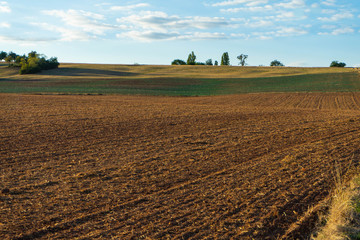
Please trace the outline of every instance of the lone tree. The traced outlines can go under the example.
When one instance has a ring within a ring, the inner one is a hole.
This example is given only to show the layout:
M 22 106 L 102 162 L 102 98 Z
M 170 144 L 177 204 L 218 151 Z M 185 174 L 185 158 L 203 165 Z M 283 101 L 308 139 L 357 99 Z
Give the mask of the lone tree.
M 196 56 L 193 51 L 189 54 L 187 61 L 187 64 L 190 65 L 195 65 L 196 63 Z
M 0 54 L 0 61 L 4 60 L 7 56 L 7 53 L 3 51 L 1 51 Z
M 237 57 L 238 61 L 239 59 L 239 65 L 244 66 L 246 65 L 246 61 L 248 57 L 248 55 L 242 54 L 238 56 Z
M 211 66 L 213 65 L 212 59 L 207 59 L 209 60 L 206 60 L 205 64 Z
M 183 60 L 180 59 L 176 59 L 172 61 L 171 65 L 186 65 L 186 62 Z
M 217 66 L 218 66 L 218 62 L 219 61 L 215 60 L 214 65 Z
M 7 62 L 9 67 L 11 66 L 11 62 L 14 61 L 13 57 L 9 55 L 7 56 L 6 56 L 4 60 Z
M 284 66 L 284 64 L 283 64 L 279 61 L 277 60 L 275 60 L 271 62 L 270 65 L 271 66 Z
M 347 64 L 342 62 L 336 61 L 332 61 L 332 64 L 331 62 L 330 67 L 345 67 L 346 65 Z
M 229 66 L 230 65 L 230 61 L 229 57 L 228 52 L 227 52 L 223 53 L 223 54 L 221 58 L 221 65 L 225 66 Z

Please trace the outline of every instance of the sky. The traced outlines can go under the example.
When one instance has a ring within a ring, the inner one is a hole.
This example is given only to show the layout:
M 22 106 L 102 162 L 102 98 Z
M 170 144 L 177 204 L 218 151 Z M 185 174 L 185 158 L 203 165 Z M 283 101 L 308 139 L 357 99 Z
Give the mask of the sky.
M 248 54 L 247 65 L 252 66 L 268 66 L 275 58 L 287 66 L 304 67 L 325 67 L 335 60 L 344 62 L 350 67 L 360 67 L 360 0 L 184 0 L 64 0 L 60 1 L 50 0 L 0 0 L 0 51 L 13 51 L 20 55 L 34 50 L 49 57 L 58 57 L 59 62 L 129 64 L 170 64 L 173 59 L 186 59 L 193 50 L 199 63 L 210 59 L 220 61 L 223 52 L 229 52 L 231 65 L 238 65 L 237 55 Z

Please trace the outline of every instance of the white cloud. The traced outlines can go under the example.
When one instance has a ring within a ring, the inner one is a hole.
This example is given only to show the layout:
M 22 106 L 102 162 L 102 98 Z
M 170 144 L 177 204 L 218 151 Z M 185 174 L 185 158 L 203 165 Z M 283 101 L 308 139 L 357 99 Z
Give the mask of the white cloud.
M 125 33 L 117 34 L 118 39 L 119 38 L 130 38 L 139 41 L 147 42 L 159 40 L 210 40 L 225 39 L 227 38 L 226 34 L 222 33 L 216 33 L 198 32 L 181 34 L 177 32 L 169 32 L 163 31 L 165 32 L 147 31 L 130 31 Z
M 258 39 L 265 40 L 272 39 L 276 37 L 286 37 L 299 36 L 304 35 L 308 33 L 307 31 L 300 28 L 288 27 L 278 27 L 277 29 L 273 31 L 261 32 L 256 32 L 252 33 L 252 36 Z
M 111 10 L 118 11 L 130 11 L 134 9 L 139 8 L 149 7 L 150 5 L 146 3 L 141 3 L 137 4 L 124 6 L 113 6 L 109 9 Z
M 344 27 L 346 28 L 342 28 L 336 29 L 330 34 L 334 35 L 347 34 L 354 33 L 354 29 L 353 29 L 349 27 Z
M 33 37 L 20 37 L 6 36 L 0 35 L 0 42 L 2 42 L 15 43 L 23 46 L 27 46 L 32 45 L 30 46 L 36 45 L 40 43 L 46 43 L 57 40 L 56 38 L 51 38 Z
M 354 33 L 356 31 L 352 28 L 350 27 L 346 27 L 344 28 L 339 28 L 332 30 L 334 31 L 328 32 L 319 32 L 318 35 L 335 35 L 348 34 Z
M 104 16 L 99 14 L 78 10 L 73 10 L 71 9 L 67 11 L 59 10 L 42 11 L 44 14 L 57 17 L 61 19 L 66 25 L 73 27 L 78 28 L 87 33 L 90 33 L 96 35 L 104 35 L 106 31 L 119 28 L 121 27 L 108 24 L 101 23 L 100 21 L 105 20 Z
M 246 23 L 246 26 L 254 28 L 266 27 L 271 26 L 274 24 L 272 23 L 274 22 L 265 20 L 261 20 L 259 21 Z
M 194 16 L 182 17 L 175 15 L 168 15 L 167 13 L 159 11 L 155 12 L 151 11 L 142 11 L 142 12 L 117 19 L 117 22 L 128 26 L 131 31 L 121 33 L 116 35 L 119 38 L 129 38 L 141 41 L 166 40 L 193 40 L 216 39 L 223 39 L 228 37 L 224 33 L 210 32 L 193 32 L 192 29 L 203 30 L 213 29 L 232 26 L 229 21 L 221 17 L 206 17 Z
M 276 16 L 278 19 L 287 18 L 294 18 L 295 16 L 294 12 L 281 12 L 280 14 Z
M 9 28 L 12 26 L 8 23 L 4 22 L 0 22 L 0 28 Z
M 315 3 L 311 4 L 311 7 L 314 8 L 318 8 L 319 6 L 319 4 L 318 3 Z
M 321 12 L 324 14 L 334 14 L 337 12 L 335 10 L 331 9 L 323 9 Z
M 131 31 L 127 32 L 115 35 L 119 38 L 128 38 L 133 39 L 138 41 L 142 41 L 146 42 L 156 40 L 173 40 L 177 39 L 180 35 L 179 33 L 175 32 L 170 33 L 166 32 L 146 31 Z
M 11 8 L 10 8 L 8 3 L 5 1 L 0 1 L 0 12 L 6 13 L 10 13 L 11 12 Z
M 274 38 L 272 36 L 268 36 L 262 35 L 257 37 L 259 38 L 257 39 L 264 40 L 270 40 Z
M 246 38 L 246 39 L 250 37 L 249 35 L 242 33 L 234 33 L 230 34 L 231 37 L 238 38 Z
M 190 28 L 201 29 L 206 29 L 224 27 L 229 25 L 228 21 L 224 18 L 218 17 L 201 17 L 197 16 L 189 17 L 180 17 L 175 15 L 171 16 L 163 12 L 142 11 L 143 12 L 125 17 L 116 19 L 118 23 L 126 24 L 130 24 L 132 28 L 150 29 L 157 30 L 180 29 L 186 29 Z
M 321 28 L 324 29 L 335 29 L 336 27 L 336 25 L 322 25 Z
M 324 0 L 326 1 L 322 1 L 321 3 L 327 6 L 335 6 L 336 4 L 336 0 Z
M 306 5 L 304 0 L 290 0 L 292 1 L 288 2 L 276 4 L 276 6 L 280 7 L 293 9 L 303 7 L 307 6 Z
M 225 1 L 213 4 L 211 5 L 215 7 L 220 6 L 228 6 L 242 4 L 252 2 L 252 0 L 228 0 L 230 1 Z
M 94 37 L 90 35 L 83 31 L 69 28 L 58 26 L 52 25 L 45 23 L 32 23 L 32 25 L 35 25 L 40 27 L 46 30 L 56 32 L 60 34 L 62 36 L 57 39 L 57 40 L 64 41 L 86 41 L 91 39 L 94 38 Z
M 246 5 L 246 6 L 251 7 L 263 4 L 267 4 L 268 2 L 268 0 L 253 0 L 255 1 L 248 2 Z
M 246 7 L 237 8 L 221 9 L 220 11 L 224 13 L 236 13 L 241 11 L 246 12 L 248 11 L 253 12 L 261 12 L 272 11 L 273 9 L 274 8 L 270 5 L 266 5 L 264 6 Z
M 347 19 L 352 18 L 355 16 L 352 13 L 348 12 L 345 12 L 341 13 L 335 14 L 330 17 L 319 17 L 318 20 L 323 21 L 330 21 L 334 22 L 338 21 L 342 19 Z
M 308 33 L 307 31 L 302 29 L 291 27 L 282 27 L 274 33 L 276 34 L 274 35 L 281 37 L 293 36 L 297 36 L 304 35 Z
M 190 40 L 211 40 L 226 39 L 227 37 L 225 33 L 220 33 L 214 32 L 216 33 L 208 32 L 195 32 L 193 33 L 189 33 L 181 36 L 179 39 Z

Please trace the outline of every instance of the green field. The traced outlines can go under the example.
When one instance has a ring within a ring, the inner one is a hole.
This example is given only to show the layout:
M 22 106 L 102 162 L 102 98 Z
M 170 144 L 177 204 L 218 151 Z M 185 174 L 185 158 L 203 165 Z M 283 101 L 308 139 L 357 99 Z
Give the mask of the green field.
M 19 75 L 17 69 L 7 67 L 5 63 L 0 63 L 0 93 L 7 93 L 82 94 L 126 94 L 180 96 L 195 96 L 218 95 L 263 92 L 355 92 L 360 91 L 360 78 L 359 71 L 351 68 L 291 68 L 283 67 L 279 68 L 265 67 L 232 67 L 224 66 L 220 67 L 210 66 L 160 66 L 142 65 L 138 66 L 128 65 L 71 64 L 61 64 L 59 69 L 44 71 L 40 74 L 28 75 Z

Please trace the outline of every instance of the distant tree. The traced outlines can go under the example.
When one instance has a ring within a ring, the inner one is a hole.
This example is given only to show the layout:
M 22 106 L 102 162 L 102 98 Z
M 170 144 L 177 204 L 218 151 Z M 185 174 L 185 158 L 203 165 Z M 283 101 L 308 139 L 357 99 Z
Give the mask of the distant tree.
M 242 54 L 238 56 L 237 57 L 238 61 L 239 59 L 239 65 L 244 66 L 246 65 L 246 61 L 248 57 L 248 55 Z
M 218 66 L 218 62 L 219 61 L 215 60 L 214 65 L 217 66 Z
M 187 65 L 195 65 L 196 63 L 196 56 L 193 51 L 189 54 L 187 61 Z
M 9 52 L 5 58 L 4 57 L 5 61 L 10 65 L 8 66 L 20 67 L 20 74 L 26 74 L 39 72 L 42 70 L 46 70 L 51 69 L 58 68 L 59 64 L 59 63 L 56 57 L 53 57 L 49 59 L 46 59 L 45 55 L 39 54 L 35 51 L 31 51 L 27 56 L 25 55 L 20 56 L 13 52 Z M 0 54 L 2 56 L 6 55 L 2 52 Z
M 201 62 L 196 62 L 195 65 L 207 65 L 205 63 Z
M 7 53 L 3 51 L 1 51 L 0 54 L 0 61 L 4 60 L 7 56 Z
M 336 61 L 332 61 L 330 65 L 330 67 L 345 67 L 346 65 L 347 64 L 342 62 Z
M 39 65 L 39 58 L 35 57 L 30 57 L 26 60 L 23 58 L 21 62 L 20 74 L 29 74 L 36 73 L 41 71 L 41 69 Z
M 180 59 L 176 59 L 172 61 L 171 65 L 186 65 L 186 62 L 183 60 Z
M 28 54 L 28 57 L 25 56 L 21 58 L 21 63 L 20 74 L 30 74 L 39 72 L 42 70 L 47 70 L 51 69 L 58 68 L 59 64 L 59 63 L 56 57 L 53 57 L 49 59 L 46 59 L 44 55 L 38 54 L 34 51 L 33 51 Z
M 21 59 L 24 57 L 18 56 L 17 56 L 14 62 L 19 66 L 21 62 Z
M 11 51 L 11 52 L 8 53 L 8 57 L 9 55 L 12 59 L 12 61 L 14 61 L 18 55 L 15 53 Z
M 212 59 L 207 59 L 209 60 L 206 60 L 205 64 L 211 66 L 213 65 Z
M 30 58 L 34 58 L 39 57 L 39 53 L 38 55 L 36 51 L 30 51 L 32 52 L 28 53 L 28 57 Z
M 270 65 L 271 66 L 284 66 L 284 64 L 283 64 L 279 61 L 277 60 L 275 60 L 271 62 Z
M 223 53 L 223 54 L 221 58 L 221 65 L 225 66 L 229 66 L 230 65 L 230 61 L 229 57 L 228 52 L 227 52 Z
M 45 57 L 40 57 L 42 58 L 37 58 L 39 59 L 38 64 L 41 70 L 46 70 L 58 68 L 59 64 L 59 63 L 56 57 L 53 57 L 47 60 L 46 59 Z
M 4 60 L 6 61 L 4 62 L 7 62 L 9 66 L 11 66 L 11 62 L 15 59 L 12 58 L 12 56 L 8 56 L 10 55 L 6 56 Z

